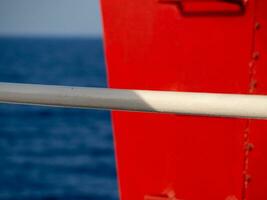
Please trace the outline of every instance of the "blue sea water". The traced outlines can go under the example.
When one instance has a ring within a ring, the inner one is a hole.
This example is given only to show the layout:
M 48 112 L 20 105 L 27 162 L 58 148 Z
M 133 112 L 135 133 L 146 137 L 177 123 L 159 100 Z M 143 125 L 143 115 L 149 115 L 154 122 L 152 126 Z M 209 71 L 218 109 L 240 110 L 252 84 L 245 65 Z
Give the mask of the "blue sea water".
M 114 200 L 118 198 L 113 142 L 110 118 L 110 113 L 106 111 L 54 108 L 12 105 L 0 104 L 0 200 L 99 200 Z M 106 87 L 106 79 L 104 57 L 101 39 L 54 39 L 0 38 L 0 82 L 34 83 L 47 84 Z

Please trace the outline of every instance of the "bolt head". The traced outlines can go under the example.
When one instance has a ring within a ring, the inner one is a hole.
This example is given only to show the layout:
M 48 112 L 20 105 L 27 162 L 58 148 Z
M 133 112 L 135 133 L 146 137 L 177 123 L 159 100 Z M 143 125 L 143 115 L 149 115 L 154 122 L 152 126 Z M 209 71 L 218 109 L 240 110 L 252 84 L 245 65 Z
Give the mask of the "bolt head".
M 256 22 L 255 25 L 255 29 L 258 30 L 259 30 L 261 26 L 259 22 Z

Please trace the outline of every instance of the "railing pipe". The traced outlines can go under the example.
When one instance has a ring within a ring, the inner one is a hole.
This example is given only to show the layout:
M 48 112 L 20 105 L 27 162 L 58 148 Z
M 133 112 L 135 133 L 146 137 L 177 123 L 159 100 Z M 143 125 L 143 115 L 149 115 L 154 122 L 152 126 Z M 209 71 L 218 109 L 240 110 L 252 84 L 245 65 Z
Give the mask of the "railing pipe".
M 24 84 L 4 83 L 0 83 L 0 103 L 28 104 L 64 107 L 89 108 L 134 111 L 146 112 L 167 113 L 186 115 L 198 115 L 224 117 L 245 118 L 250 118 L 267 119 L 267 96 L 261 95 L 250 95 L 228 94 L 179 92 L 161 91 L 135 90 L 112 89 L 102 88 L 71 87 L 65 86 L 56 86 Z

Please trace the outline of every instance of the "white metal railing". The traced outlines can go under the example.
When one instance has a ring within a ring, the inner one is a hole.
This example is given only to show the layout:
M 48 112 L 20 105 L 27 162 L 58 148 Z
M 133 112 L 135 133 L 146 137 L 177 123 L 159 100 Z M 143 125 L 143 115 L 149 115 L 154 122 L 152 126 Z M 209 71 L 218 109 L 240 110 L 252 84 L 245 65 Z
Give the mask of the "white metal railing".
M 0 83 L 0 102 L 4 103 L 25 104 L 66 107 L 89 108 L 135 111 L 147 112 L 170 113 L 177 114 L 194 115 L 217 116 L 223 117 L 252 118 L 267 119 L 267 96 L 261 95 L 248 95 L 226 94 L 201 93 L 181 92 L 158 91 L 138 90 L 129 90 L 115 89 L 97 88 L 75 87 L 23 84 L 5 83 Z

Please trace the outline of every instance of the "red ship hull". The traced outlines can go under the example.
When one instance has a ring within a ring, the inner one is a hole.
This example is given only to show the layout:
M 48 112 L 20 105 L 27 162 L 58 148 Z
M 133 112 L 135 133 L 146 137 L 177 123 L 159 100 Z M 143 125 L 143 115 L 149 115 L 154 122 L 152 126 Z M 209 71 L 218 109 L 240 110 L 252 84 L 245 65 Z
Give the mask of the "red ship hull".
M 199 2 L 187 1 L 129 0 L 102 0 L 102 8 L 105 37 L 105 49 L 108 68 L 109 86 L 113 88 L 142 89 L 176 91 L 229 93 L 248 94 L 267 94 L 267 0 L 249 0 L 244 7 L 231 1 L 227 3 L 218 1 Z M 204 200 L 239 200 L 244 199 L 255 200 L 267 200 L 267 125 L 267 121 L 184 116 L 161 114 L 117 112 L 112 112 L 115 140 L 115 144 L 121 200 L 152 200 L 163 199 Z

